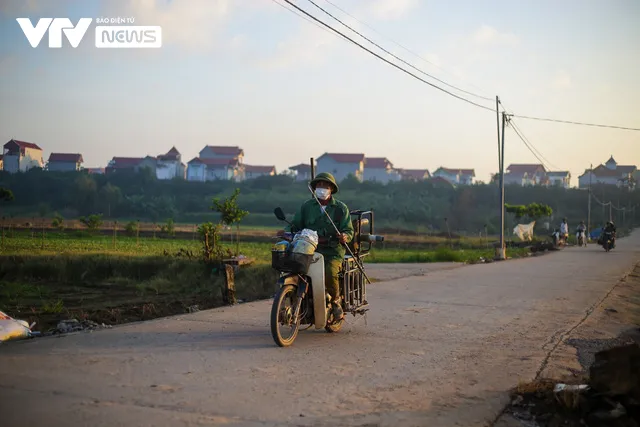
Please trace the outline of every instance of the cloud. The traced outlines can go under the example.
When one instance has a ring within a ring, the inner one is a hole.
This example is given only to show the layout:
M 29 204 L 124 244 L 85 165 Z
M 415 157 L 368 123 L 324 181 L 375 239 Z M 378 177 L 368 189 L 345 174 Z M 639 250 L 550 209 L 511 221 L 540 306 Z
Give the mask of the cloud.
M 519 38 L 515 35 L 511 33 L 501 33 L 493 27 L 486 25 L 484 25 L 474 33 L 471 38 L 474 44 L 482 46 L 501 45 L 514 46 L 519 44 Z
M 339 40 L 332 34 L 317 27 L 304 23 L 297 35 L 285 41 L 281 42 L 277 45 L 276 53 L 272 56 L 259 62 L 259 65 L 264 68 L 272 70 L 288 68 L 303 65 L 318 65 L 322 63 L 333 47 Z
M 560 70 L 555 77 L 552 82 L 552 86 L 557 89 L 569 89 L 572 85 L 572 80 L 570 75 L 564 70 Z
M 419 4 L 418 0 L 376 0 L 370 5 L 371 12 L 376 19 L 383 20 L 391 20 L 400 18 L 406 14 L 409 11 L 414 8 Z

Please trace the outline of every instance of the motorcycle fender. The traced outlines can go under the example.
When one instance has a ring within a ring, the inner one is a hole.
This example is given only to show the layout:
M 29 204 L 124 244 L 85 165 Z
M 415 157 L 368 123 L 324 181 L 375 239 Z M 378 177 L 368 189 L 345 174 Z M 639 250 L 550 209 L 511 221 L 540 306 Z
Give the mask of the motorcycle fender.
M 315 253 L 307 274 L 311 281 L 313 296 L 314 320 L 315 329 L 320 329 L 325 327 L 327 322 L 326 298 L 325 281 L 324 259 L 323 254 Z

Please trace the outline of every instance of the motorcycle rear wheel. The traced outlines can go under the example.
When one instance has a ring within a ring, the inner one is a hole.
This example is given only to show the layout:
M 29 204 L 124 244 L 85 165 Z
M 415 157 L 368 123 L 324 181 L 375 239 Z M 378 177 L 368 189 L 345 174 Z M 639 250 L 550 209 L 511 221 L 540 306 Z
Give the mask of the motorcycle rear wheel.
M 280 315 L 291 316 L 300 302 L 297 296 L 297 289 L 292 285 L 285 285 L 280 288 L 276 294 L 272 305 L 271 318 L 271 330 L 272 336 L 276 344 L 281 347 L 286 347 L 291 345 L 294 341 L 298 334 L 300 324 L 299 319 L 286 319 L 289 323 L 293 323 L 292 327 L 291 334 L 288 338 L 283 337 L 279 328 L 281 317 Z M 285 309 L 284 305 L 289 295 L 291 295 L 292 303 L 291 307 Z

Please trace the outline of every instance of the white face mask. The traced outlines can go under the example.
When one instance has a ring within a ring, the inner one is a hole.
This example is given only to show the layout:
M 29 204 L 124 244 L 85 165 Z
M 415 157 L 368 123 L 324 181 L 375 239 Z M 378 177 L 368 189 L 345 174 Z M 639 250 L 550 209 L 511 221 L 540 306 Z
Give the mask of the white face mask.
M 326 188 L 316 188 L 315 191 L 316 196 L 321 200 L 327 200 L 329 197 L 331 193 L 331 190 Z

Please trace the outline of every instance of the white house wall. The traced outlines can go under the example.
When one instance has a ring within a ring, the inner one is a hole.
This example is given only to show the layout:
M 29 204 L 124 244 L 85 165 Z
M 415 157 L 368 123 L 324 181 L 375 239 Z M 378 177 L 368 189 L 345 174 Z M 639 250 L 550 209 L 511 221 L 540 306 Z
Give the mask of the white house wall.
M 197 181 L 201 182 L 205 181 L 205 169 L 204 165 L 200 164 L 190 164 L 187 169 L 187 181 Z
M 360 180 L 362 180 L 362 162 L 358 163 L 341 163 L 335 161 L 331 158 L 327 156 L 317 161 L 317 173 L 326 172 L 331 173 L 338 182 L 343 180 L 351 174 Z

